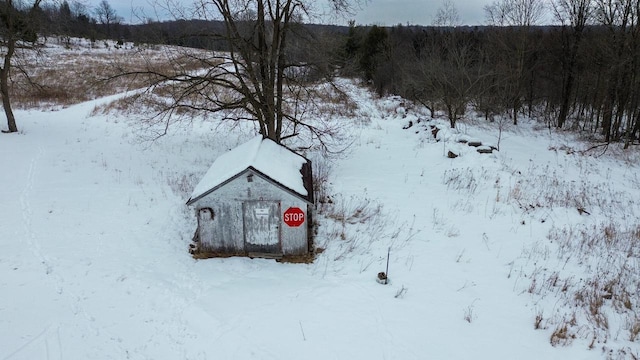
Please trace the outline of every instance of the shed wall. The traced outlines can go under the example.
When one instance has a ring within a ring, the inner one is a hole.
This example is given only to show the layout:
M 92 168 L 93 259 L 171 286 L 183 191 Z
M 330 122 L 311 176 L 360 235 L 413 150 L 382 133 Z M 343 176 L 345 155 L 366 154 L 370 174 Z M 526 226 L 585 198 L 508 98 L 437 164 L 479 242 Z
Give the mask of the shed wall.
M 201 251 L 238 255 L 246 255 L 245 242 L 245 223 L 243 219 L 243 202 L 265 201 L 265 208 L 269 207 L 266 203 L 279 202 L 277 218 L 280 220 L 277 226 L 280 238 L 280 250 L 283 255 L 302 255 L 308 253 L 307 220 L 310 218 L 306 202 L 261 177 L 253 171 L 249 169 L 236 178 L 195 202 L 195 206 L 198 216 L 198 232 Z M 305 213 L 305 220 L 303 224 L 297 227 L 290 227 L 283 222 L 283 214 L 289 207 L 300 207 Z M 209 216 L 199 210 L 209 208 L 213 210 L 213 217 Z M 251 176 L 252 181 L 248 182 L 248 176 Z

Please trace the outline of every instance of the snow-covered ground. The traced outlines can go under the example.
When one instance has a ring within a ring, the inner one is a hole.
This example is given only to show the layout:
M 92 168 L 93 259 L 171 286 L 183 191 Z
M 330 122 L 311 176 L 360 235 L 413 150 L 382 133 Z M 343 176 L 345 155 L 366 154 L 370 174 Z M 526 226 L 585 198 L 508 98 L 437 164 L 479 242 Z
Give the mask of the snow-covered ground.
M 593 315 L 573 298 L 605 266 L 596 259 L 575 256 L 561 240 L 582 232 L 610 223 L 614 215 L 618 228 L 638 229 L 640 186 L 637 160 L 611 150 L 599 158 L 573 151 L 588 147 L 566 135 L 537 129 L 527 122 L 502 134 L 499 152 L 487 155 L 453 141 L 435 142 L 419 111 L 402 109 L 397 98 L 375 99 L 366 91 L 353 86 L 350 92 L 359 104 L 356 119 L 343 120 L 353 144 L 340 156 L 326 160 L 332 204 L 321 205 L 316 246 L 324 249 L 312 264 L 279 263 L 272 260 L 237 258 L 194 260 L 187 252 L 196 221 L 185 203 L 194 186 L 218 155 L 256 135 L 249 129 L 218 127 L 213 123 L 177 128 L 155 142 L 141 142 L 129 120 L 112 115 L 90 115 L 101 99 L 53 112 L 17 111 L 20 133 L 0 136 L 0 359 L 597 359 L 640 356 L 637 338 L 630 342 L 634 318 L 638 323 L 638 254 L 632 246 L 625 262 L 630 308 L 619 306 L 602 294 L 601 314 L 608 320 L 606 329 L 594 328 Z M 498 132 L 496 127 L 467 124 L 459 132 L 496 144 Z M 565 324 L 567 345 L 551 346 L 552 334 Z M 376 283 L 377 272 L 384 271 L 390 248 L 389 285 Z M 623 254 L 611 249 L 605 262 L 613 265 Z M 461 154 L 456 159 L 446 157 L 448 149 Z

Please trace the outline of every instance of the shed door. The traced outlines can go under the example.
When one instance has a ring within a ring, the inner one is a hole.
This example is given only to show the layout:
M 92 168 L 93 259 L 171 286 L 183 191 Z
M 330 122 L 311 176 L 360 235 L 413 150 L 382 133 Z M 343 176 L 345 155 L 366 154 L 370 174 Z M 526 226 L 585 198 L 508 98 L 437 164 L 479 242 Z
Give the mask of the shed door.
M 281 254 L 279 225 L 280 223 L 280 203 L 276 201 L 247 201 L 243 203 L 243 215 L 245 243 L 245 249 L 247 253 L 258 253 Z

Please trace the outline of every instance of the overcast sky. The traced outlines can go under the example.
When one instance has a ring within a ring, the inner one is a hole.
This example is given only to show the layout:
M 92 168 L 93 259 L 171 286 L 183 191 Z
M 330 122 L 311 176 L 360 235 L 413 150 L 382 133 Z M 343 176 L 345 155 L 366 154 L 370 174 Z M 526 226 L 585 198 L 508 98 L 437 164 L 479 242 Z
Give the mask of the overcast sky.
M 443 5 L 443 0 L 370 0 L 351 17 L 360 25 L 367 25 L 374 24 L 388 26 L 400 24 L 431 25 L 436 11 Z M 137 23 L 141 21 L 132 14 L 132 9 L 144 10 L 147 16 L 153 19 L 165 20 L 171 18 L 166 15 L 157 16 L 149 4 L 152 0 L 107 0 L 126 23 Z M 485 24 L 483 7 L 493 0 L 452 0 L 458 11 L 461 23 L 465 25 L 480 25 Z M 100 0 L 91 0 L 90 7 L 95 7 Z M 341 21 L 340 25 L 346 25 L 346 21 Z
M 399 24 L 427 25 L 431 25 L 436 12 L 443 4 L 443 0 L 371 0 L 355 16 L 356 23 L 364 25 L 373 24 L 391 26 Z M 491 2 L 489 0 L 452 0 L 458 11 L 461 23 L 467 25 L 481 25 L 485 23 L 483 7 Z

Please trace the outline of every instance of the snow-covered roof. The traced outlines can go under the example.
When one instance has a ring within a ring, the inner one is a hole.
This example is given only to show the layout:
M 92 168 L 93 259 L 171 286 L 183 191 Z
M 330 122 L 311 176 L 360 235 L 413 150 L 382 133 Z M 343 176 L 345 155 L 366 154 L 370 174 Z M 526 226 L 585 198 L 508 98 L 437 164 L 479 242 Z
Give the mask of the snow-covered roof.
M 211 191 L 240 173 L 251 167 L 276 182 L 305 198 L 309 198 L 309 193 L 305 185 L 301 169 L 308 160 L 302 156 L 279 144 L 267 138 L 257 136 L 247 142 L 223 154 L 217 158 L 204 176 L 194 189 L 188 203 L 193 201 Z

